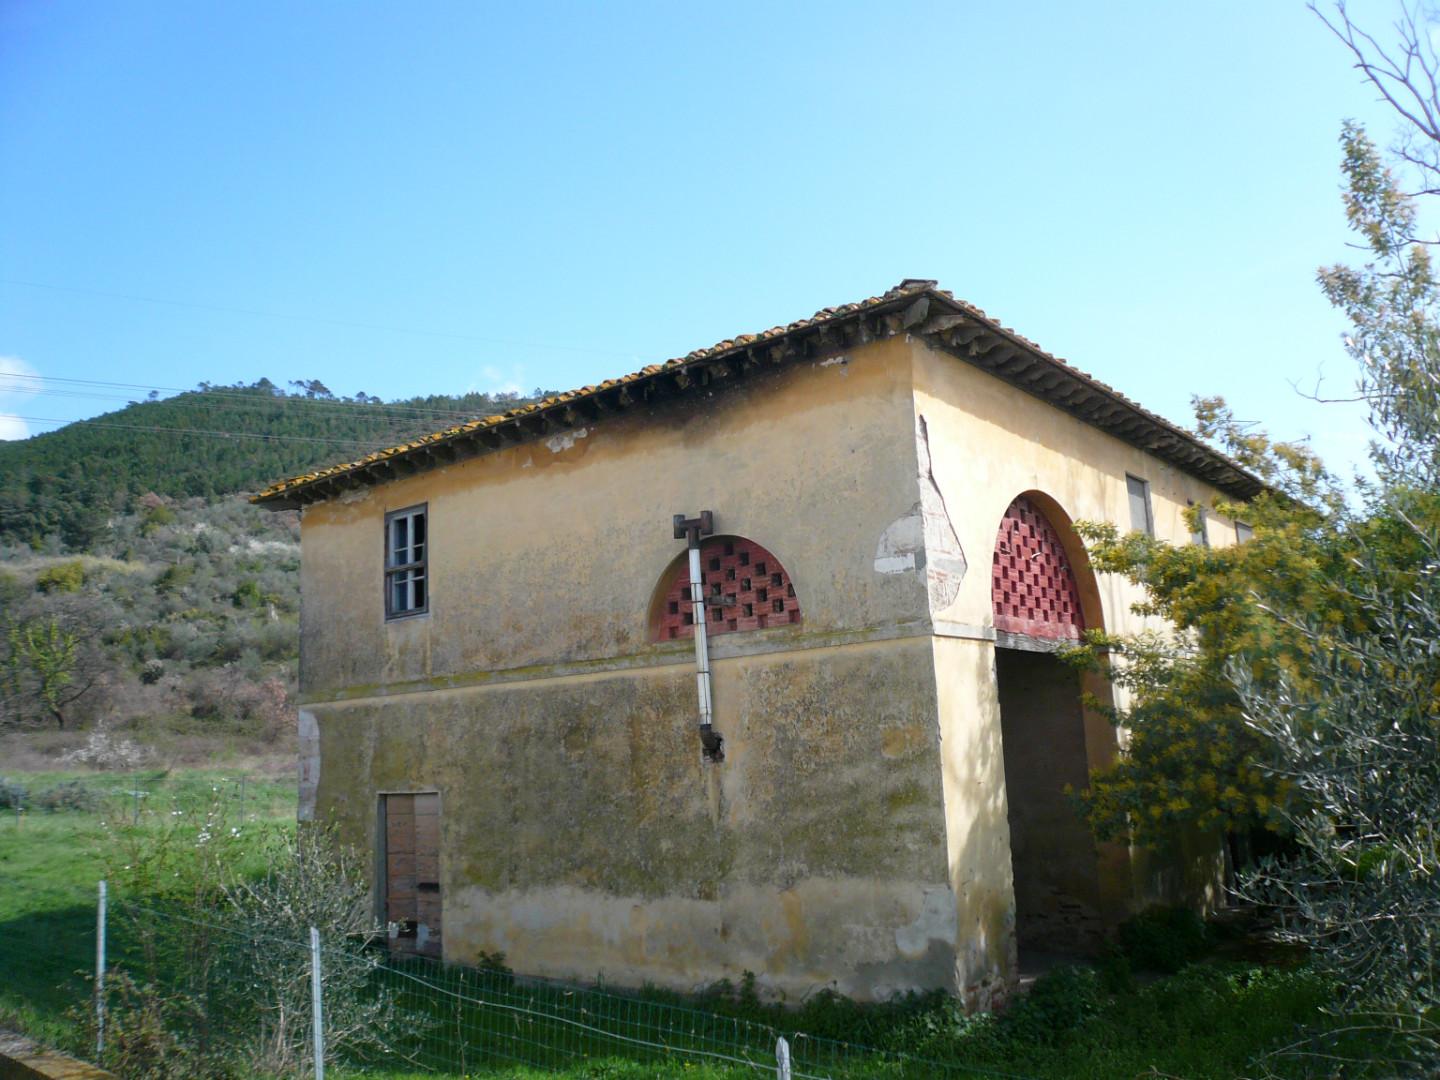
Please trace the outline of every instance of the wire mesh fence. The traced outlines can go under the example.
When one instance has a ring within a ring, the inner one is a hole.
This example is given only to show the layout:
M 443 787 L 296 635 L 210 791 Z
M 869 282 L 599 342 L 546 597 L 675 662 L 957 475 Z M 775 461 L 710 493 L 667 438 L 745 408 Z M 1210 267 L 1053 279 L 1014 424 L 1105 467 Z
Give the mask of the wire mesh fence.
M 407 1018 L 425 1017 L 414 1028 L 404 1056 L 421 1068 L 464 1074 L 478 1067 L 512 1064 L 560 1071 L 593 1060 L 612 1058 L 656 1065 L 705 1065 L 740 1074 L 773 1073 L 777 1067 L 777 1044 L 786 1039 L 793 1077 L 959 1075 L 932 1061 L 906 1071 L 903 1057 L 852 1044 L 817 1038 L 766 1023 L 685 1006 L 652 995 L 616 993 L 535 979 L 519 978 L 505 971 L 443 966 L 433 961 L 410 957 L 388 959 L 381 969 L 380 979 L 394 989 Z
M 383 937 L 323 936 L 320 968 L 327 1048 L 323 1059 L 333 1069 L 386 1076 L 421 1074 L 461 1076 L 555 1074 L 717 1078 L 787 1075 L 799 1080 L 885 1078 L 1018 1076 L 961 1062 L 933 1060 L 797 1031 L 787 1025 L 708 1010 L 660 990 L 620 991 L 520 976 L 504 969 L 467 967 L 389 951 Z M 183 1030 L 177 1037 L 214 1053 L 222 1048 L 272 1073 L 308 1075 L 313 1065 L 311 995 L 312 953 L 308 935 L 283 926 L 239 920 L 112 894 L 106 928 L 109 1045 L 100 1058 L 113 1061 L 118 1040 L 150 1016 L 167 1012 Z M 0 988 L 15 976 L 62 1021 L 45 1033 L 75 1053 L 95 1051 L 95 895 L 90 893 L 57 912 L 52 934 L 22 935 L 14 923 L 0 925 Z M 776 1049 L 783 1038 L 788 1049 L 788 1072 L 780 1073 Z

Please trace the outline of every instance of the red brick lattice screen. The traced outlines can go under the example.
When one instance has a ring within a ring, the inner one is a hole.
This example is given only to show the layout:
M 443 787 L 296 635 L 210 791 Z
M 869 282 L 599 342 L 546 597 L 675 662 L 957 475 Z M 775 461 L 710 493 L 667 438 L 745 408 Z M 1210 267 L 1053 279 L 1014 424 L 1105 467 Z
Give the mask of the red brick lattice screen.
M 1047 639 L 1078 639 L 1085 627 L 1075 578 L 1057 532 L 1043 513 L 1028 497 L 1020 496 L 1010 505 L 1001 523 L 992 560 L 992 600 L 995 630 Z
M 739 537 L 719 537 L 701 543 L 701 565 L 710 635 L 797 624 L 801 622 L 800 608 L 791 579 L 777 558 L 756 543 Z M 664 595 L 655 637 L 661 641 L 693 637 L 688 561 L 682 559 Z

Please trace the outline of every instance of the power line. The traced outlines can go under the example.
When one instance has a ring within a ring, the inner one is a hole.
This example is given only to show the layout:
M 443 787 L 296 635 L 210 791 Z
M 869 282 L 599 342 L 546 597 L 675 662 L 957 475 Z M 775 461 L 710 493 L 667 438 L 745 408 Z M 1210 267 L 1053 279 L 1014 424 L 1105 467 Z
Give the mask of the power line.
M 231 314 L 305 322 L 342 327 L 476 342 L 488 344 L 543 349 L 587 355 L 600 355 L 633 358 L 635 353 L 512 339 L 495 338 L 445 330 L 439 330 L 371 323 L 194 302 L 174 299 L 57 285 L 10 278 L 0 278 L 0 283 L 56 292 L 84 295 Z
M 1 418 L 43 423 L 56 423 L 64 425 L 81 424 L 93 427 L 145 432 L 205 436 L 232 439 L 316 443 L 362 447 L 372 445 L 370 440 L 297 436 L 205 429 L 181 428 L 118 424 L 93 420 L 69 420 L 58 418 L 49 418 L 6 413 L 0 413 Z
M 354 411 L 359 410 L 401 410 L 417 419 L 430 416 L 463 420 L 475 418 L 477 412 L 448 409 L 440 409 L 401 403 L 384 403 L 372 404 L 329 398 L 315 398 L 279 393 L 266 398 L 256 391 L 230 387 L 186 388 L 25 374 L 16 372 L 0 373 L 0 378 L 23 380 L 23 385 L 8 388 L 18 392 L 31 392 L 29 384 L 39 384 L 42 390 L 45 383 L 61 383 L 70 386 L 91 386 L 99 388 L 180 394 L 211 395 L 221 398 L 266 404 L 270 402 L 304 402 L 306 406 Z M 506 404 L 489 394 L 484 394 L 492 407 Z
M 422 424 L 429 428 L 462 423 L 486 414 L 502 403 L 492 403 L 490 409 L 479 409 L 467 412 L 433 410 L 429 412 L 418 412 L 406 406 L 364 405 L 353 403 L 347 416 L 371 420 L 379 424 L 403 425 Z M 190 410 L 268 414 L 283 410 L 292 405 L 304 410 L 335 403 L 314 399 L 291 397 L 259 397 L 252 395 L 225 396 L 222 401 L 204 401 L 210 395 L 194 392 L 194 396 L 203 400 L 185 401 L 180 407 Z M 171 398 L 138 401 L 128 396 L 62 388 L 17 387 L 0 382 L 0 393 L 106 401 L 127 402 L 133 405 L 160 404 L 175 400 Z M 323 419 L 338 417 L 338 413 L 319 411 Z

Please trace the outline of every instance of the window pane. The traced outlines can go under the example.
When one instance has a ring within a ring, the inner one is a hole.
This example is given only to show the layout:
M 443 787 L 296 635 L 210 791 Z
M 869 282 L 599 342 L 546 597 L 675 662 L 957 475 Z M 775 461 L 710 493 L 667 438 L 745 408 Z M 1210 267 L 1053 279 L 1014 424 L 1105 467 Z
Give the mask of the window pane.
M 428 592 L 425 569 L 427 553 L 427 516 L 423 508 L 398 512 L 388 517 L 386 528 L 385 594 L 387 618 L 426 611 Z M 398 567 L 411 567 L 403 570 Z
M 410 561 L 408 555 L 408 528 L 409 522 L 407 518 L 399 517 L 392 520 L 392 540 L 390 558 L 390 565 L 399 565 Z
M 1126 479 L 1130 510 L 1131 530 L 1153 534 L 1153 528 L 1149 500 L 1148 482 L 1139 478 L 1127 475 Z
M 1248 524 L 1236 521 L 1236 527 L 1237 543 L 1243 543 L 1253 538 L 1253 528 Z

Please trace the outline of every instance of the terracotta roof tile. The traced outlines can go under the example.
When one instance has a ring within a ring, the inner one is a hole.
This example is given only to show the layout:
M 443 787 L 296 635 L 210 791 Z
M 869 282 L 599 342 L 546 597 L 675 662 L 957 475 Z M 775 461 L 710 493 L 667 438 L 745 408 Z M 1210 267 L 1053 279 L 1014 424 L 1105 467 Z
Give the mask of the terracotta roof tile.
M 904 310 L 910 306 L 898 302 L 926 295 L 939 299 L 946 306 L 975 319 L 1051 365 L 1057 371 L 1070 374 L 1164 433 L 1190 444 L 1216 466 L 1224 466 L 1237 476 L 1233 487 L 1258 490 L 1264 485 L 1234 462 L 1199 441 L 1191 434 L 1144 408 L 1106 384 L 1043 349 L 1015 331 L 991 318 L 980 308 L 938 288 L 936 282 L 925 279 L 908 279 L 884 294 L 853 303 L 822 309 L 810 317 L 753 334 L 742 334 L 659 364 L 649 364 L 639 371 L 546 398 L 493 415 L 462 423 L 397 446 L 382 449 L 360 458 L 280 481 L 256 494 L 251 501 L 285 504 L 287 498 L 324 480 L 363 470 L 366 466 L 520 418 L 648 379 L 674 368 L 705 361 L 733 351 L 805 331 L 829 320 L 842 319 L 883 306 Z

